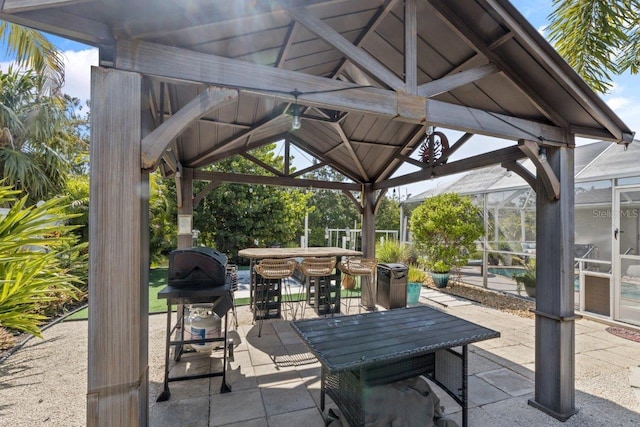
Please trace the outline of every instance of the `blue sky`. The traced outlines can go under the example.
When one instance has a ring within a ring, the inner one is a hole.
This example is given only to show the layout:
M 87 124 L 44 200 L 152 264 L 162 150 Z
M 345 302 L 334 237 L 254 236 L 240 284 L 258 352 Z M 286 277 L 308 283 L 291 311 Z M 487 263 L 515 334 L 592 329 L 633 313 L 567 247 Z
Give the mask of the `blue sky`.
M 98 56 L 97 49 L 58 37 L 51 37 L 52 41 L 64 52 L 66 64 L 66 83 L 63 91 L 82 100 L 89 100 L 90 90 L 90 65 L 97 65 Z M 640 130 L 640 75 L 625 74 L 614 78 L 614 86 L 610 93 L 602 95 L 603 100 L 612 108 L 631 129 L 635 131 Z M 552 10 L 552 0 L 512 0 L 513 4 L 534 27 L 544 34 L 544 29 L 548 23 L 548 16 Z M 505 143 L 491 138 L 476 136 L 454 155 L 452 159 L 473 155 L 506 145 L 512 145 L 512 142 Z M 444 180 L 435 180 L 409 186 L 399 189 L 402 195 L 411 194 L 415 195 L 435 185 L 440 185 Z M 454 141 L 458 138 L 453 132 L 449 137 L 449 141 Z M 582 144 L 595 141 L 582 140 L 577 143 Z M 6 63 L 0 63 L 1 68 L 6 69 Z M 403 172 L 408 173 L 415 169 Z

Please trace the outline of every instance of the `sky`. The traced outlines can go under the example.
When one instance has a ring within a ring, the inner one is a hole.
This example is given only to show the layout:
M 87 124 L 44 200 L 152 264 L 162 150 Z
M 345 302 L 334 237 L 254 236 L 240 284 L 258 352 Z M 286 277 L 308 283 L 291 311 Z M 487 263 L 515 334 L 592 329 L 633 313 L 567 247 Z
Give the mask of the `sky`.
M 58 37 L 50 37 L 56 46 L 64 52 L 66 81 L 63 91 L 69 95 L 76 97 L 83 101 L 90 99 L 90 66 L 98 64 L 98 54 L 97 49 Z M 624 122 L 634 131 L 640 130 L 640 75 L 625 74 L 614 78 L 612 91 L 600 96 Z M 552 0 L 512 0 L 512 3 L 529 22 L 544 35 L 544 31 L 548 23 L 548 16 L 552 10 Z M 474 136 L 466 145 L 453 155 L 451 160 L 455 160 L 513 144 L 513 142 L 506 142 L 483 136 Z M 402 187 L 397 189 L 402 198 L 412 195 L 416 195 L 433 187 L 450 182 L 452 178 L 448 177 Z M 453 132 L 446 132 L 450 143 L 454 142 L 461 133 Z M 578 145 L 596 141 L 590 140 L 577 140 Z M 6 70 L 8 62 L 0 62 L 0 67 Z M 401 171 L 402 174 L 413 172 L 416 168 Z

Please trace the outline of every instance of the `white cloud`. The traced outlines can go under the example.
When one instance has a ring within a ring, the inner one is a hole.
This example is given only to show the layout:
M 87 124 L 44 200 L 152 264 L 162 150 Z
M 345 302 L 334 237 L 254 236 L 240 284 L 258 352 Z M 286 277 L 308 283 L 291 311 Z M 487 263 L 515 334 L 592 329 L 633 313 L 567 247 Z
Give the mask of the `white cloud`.
M 629 105 L 632 104 L 632 100 L 630 98 L 620 97 L 612 97 L 608 99 L 607 98 L 606 102 L 611 109 L 615 111 L 622 110 L 620 109 L 624 108 Z
M 98 48 L 90 48 L 85 50 L 75 51 L 64 51 L 65 71 L 65 84 L 62 89 L 64 93 L 77 98 L 83 103 L 90 98 L 91 67 L 98 64 Z

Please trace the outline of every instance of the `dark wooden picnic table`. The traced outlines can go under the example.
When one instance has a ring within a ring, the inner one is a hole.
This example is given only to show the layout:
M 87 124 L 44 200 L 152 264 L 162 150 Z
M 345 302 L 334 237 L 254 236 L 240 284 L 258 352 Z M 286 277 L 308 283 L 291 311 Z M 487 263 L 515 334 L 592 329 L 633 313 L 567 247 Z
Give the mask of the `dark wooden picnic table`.
M 425 375 L 439 385 L 461 405 L 463 426 L 467 426 L 468 410 L 467 381 L 467 344 L 499 337 L 500 333 L 427 306 L 418 306 L 328 318 L 319 318 L 292 322 L 292 326 L 312 353 L 316 356 L 322 365 L 321 408 L 324 412 L 325 392 L 334 400 L 351 426 L 364 426 L 363 391 L 365 387 L 386 384 L 419 375 Z

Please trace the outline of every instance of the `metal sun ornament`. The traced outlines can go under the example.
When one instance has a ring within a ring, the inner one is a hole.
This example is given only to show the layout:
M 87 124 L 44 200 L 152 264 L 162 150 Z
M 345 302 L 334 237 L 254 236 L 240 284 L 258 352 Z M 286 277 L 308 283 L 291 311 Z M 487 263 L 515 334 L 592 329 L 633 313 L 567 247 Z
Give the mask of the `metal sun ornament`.
M 431 156 L 433 156 L 433 164 L 435 165 L 440 163 L 444 164 L 447 160 L 446 155 L 449 149 L 449 143 L 447 137 L 441 132 L 433 130 L 433 127 L 429 126 L 424 142 L 421 145 L 419 151 L 420 160 L 424 163 L 429 164 L 431 163 Z

